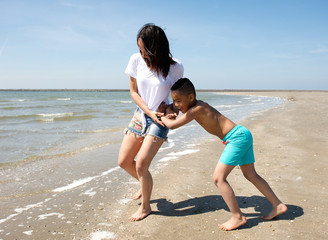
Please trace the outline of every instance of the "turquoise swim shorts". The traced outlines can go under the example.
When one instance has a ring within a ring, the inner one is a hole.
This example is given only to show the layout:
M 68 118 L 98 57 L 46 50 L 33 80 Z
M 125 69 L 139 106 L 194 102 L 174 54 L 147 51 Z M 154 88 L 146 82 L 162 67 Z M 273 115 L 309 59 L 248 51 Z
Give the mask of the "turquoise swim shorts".
M 255 162 L 254 154 L 253 149 L 253 139 L 251 134 L 249 130 L 241 125 L 237 125 L 223 138 L 223 142 L 226 146 L 219 160 L 222 163 L 228 165 L 237 166 L 237 165 L 241 166 L 246 164 L 250 164 Z

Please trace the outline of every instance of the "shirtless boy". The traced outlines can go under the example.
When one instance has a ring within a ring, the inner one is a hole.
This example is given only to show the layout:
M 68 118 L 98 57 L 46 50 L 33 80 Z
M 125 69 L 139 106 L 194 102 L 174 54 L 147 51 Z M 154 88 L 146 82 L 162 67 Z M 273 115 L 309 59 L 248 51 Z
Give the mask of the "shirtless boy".
M 235 166 L 239 165 L 243 173 L 244 177 L 252 183 L 268 200 L 272 206 L 271 212 L 267 215 L 261 218 L 265 220 L 270 220 L 279 215 L 287 211 L 287 206 L 279 200 L 266 181 L 261 177 L 257 173 L 254 166 L 253 140 L 250 131 L 241 125 L 237 125 L 208 104 L 202 101 L 196 99 L 196 94 L 194 86 L 188 78 L 181 78 L 171 87 L 171 95 L 175 106 L 184 114 L 175 120 L 173 120 L 174 116 L 169 116 L 161 117 L 162 122 L 170 129 L 177 128 L 195 119 L 207 132 L 220 138 L 226 146 L 215 169 L 213 176 L 214 182 L 218 188 L 224 200 L 228 206 L 232 214 L 231 218 L 226 222 L 218 226 L 223 230 L 232 230 L 238 228 L 246 223 L 246 219 L 239 207 L 233 190 L 227 181 L 227 177 Z

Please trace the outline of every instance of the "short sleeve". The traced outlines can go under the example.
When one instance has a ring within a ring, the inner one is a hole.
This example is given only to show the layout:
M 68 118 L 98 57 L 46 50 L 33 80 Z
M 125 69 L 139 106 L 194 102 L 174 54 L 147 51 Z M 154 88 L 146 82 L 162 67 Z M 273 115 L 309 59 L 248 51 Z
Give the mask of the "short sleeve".
M 134 78 L 138 77 L 137 76 L 137 56 L 138 55 L 134 54 L 130 57 L 130 59 L 127 66 L 125 70 L 125 74 L 126 74 Z
M 182 64 L 178 60 L 174 59 L 176 62 L 172 67 L 171 72 L 172 70 L 172 75 L 171 82 L 172 80 L 172 85 L 181 78 L 183 77 L 184 73 L 184 68 Z

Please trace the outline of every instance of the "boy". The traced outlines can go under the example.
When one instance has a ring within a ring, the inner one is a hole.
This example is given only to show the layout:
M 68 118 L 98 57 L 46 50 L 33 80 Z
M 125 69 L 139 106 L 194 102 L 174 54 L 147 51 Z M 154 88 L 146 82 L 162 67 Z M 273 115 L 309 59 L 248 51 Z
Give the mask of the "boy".
M 287 211 L 287 206 L 280 201 L 274 193 L 266 181 L 257 174 L 254 167 L 253 139 L 249 130 L 242 126 L 236 124 L 205 102 L 197 100 L 194 86 L 188 78 L 181 78 L 171 87 L 171 95 L 175 106 L 184 114 L 175 120 L 169 119 L 175 117 L 170 114 L 161 118 L 162 122 L 170 129 L 177 128 L 195 119 L 206 131 L 220 138 L 226 146 L 214 171 L 213 179 L 227 205 L 232 213 L 232 217 L 226 222 L 218 226 L 223 230 L 232 230 L 237 228 L 246 223 L 246 219 L 239 207 L 233 190 L 227 181 L 227 177 L 235 166 L 239 165 L 246 179 L 250 181 L 269 201 L 272 206 L 272 211 L 266 216 L 261 217 L 265 220 L 270 220 L 279 215 Z

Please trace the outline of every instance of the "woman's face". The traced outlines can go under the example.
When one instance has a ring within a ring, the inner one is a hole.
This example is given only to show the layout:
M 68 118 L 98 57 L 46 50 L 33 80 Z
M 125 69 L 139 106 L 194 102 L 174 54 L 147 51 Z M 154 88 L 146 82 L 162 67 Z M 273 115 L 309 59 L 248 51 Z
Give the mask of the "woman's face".
M 139 38 L 137 42 L 139 49 L 140 53 L 142 57 L 146 63 L 149 68 L 151 65 L 150 59 L 145 50 L 144 46 L 143 41 Z

